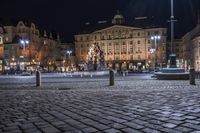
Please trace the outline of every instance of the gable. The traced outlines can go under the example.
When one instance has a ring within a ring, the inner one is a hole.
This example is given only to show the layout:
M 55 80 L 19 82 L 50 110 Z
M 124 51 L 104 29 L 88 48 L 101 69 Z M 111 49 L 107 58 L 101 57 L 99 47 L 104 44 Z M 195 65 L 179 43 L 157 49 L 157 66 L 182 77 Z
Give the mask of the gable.
M 98 30 L 92 33 L 106 32 L 118 31 L 122 31 L 135 30 L 139 30 L 142 28 L 133 27 L 129 26 L 115 25 L 104 29 Z

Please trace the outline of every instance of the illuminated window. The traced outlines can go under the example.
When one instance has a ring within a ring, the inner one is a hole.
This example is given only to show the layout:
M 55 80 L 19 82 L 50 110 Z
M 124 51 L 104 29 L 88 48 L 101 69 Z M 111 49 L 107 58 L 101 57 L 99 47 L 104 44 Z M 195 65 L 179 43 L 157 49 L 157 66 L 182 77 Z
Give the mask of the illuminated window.
M 118 43 L 116 43 L 115 46 L 115 53 L 118 54 L 120 53 L 120 47 Z
M 123 42 L 122 48 L 122 52 L 124 55 L 127 51 L 127 48 L 125 42 Z

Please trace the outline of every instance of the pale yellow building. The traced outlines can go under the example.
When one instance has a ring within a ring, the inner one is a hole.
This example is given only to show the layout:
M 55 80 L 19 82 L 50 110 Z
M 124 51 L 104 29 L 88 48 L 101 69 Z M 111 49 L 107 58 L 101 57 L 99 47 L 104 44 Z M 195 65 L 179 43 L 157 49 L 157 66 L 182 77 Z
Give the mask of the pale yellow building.
M 114 17 L 111 23 L 104 21 L 99 21 L 95 27 L 91 24 L 89 22 L 85 24 L 86 29 L 75 35 L 75 49 L 77 60 L 79 65 L 84 65 L 90 46 L 94 43 L 98 43 L 104 53 L 106 63 L 108 67 L 113 68 L 117 70 L 137 70 L 152 69 L 152 63 L 154 63 L 154 57 L 156 62 L 157 66 L 161 67 L 166 66 L 166 50 L 167 30 L 166 28 L 158 27 L 156 26 L 152 27 L 148 25 L 144 26 L 138 26 L 130 25 L 126 24 L 123 15 L 118 13 Z M 161 39 L 156 41 L 157 52 L 151 53 L 150 49 L 155 47 L 155 40 L 151 40 L 151 36 L 159 35 Z M 139 18 L 135 18 L 135 21 L 139 22 L 140 21 L 148 21 L 148 17 L 141 17 Z

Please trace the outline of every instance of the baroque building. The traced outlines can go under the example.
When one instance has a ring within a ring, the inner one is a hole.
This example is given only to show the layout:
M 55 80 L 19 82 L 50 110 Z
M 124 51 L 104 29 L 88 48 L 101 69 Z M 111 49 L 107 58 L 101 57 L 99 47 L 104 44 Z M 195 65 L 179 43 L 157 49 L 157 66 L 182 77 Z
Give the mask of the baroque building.
M 3 70 L 3 62 L 4 62 L 3 58 L 4 50 L 4 46 L 3 39 L 4 29 L 2 25 L 0 25 L 0 74 Z
M 154 26 L 149 26 L 149 21 L 147 17 L 139 17 L 134 20 L 135 23 L 131 24 L 126 23 L 123 15 L 118 12 L 112 20 L 112 24 L 106 21 L 99 21 L 96 26 L 89 23 L 89 22 L 85 24 L 85 28 L 82 31 L 75 35 L 75 49 L 77 60 L 78 66 L 84 66 L 87 56 L 89 49 L 92 45 L 92 44 L 97 43 L 100 47 L 104 54 L 105 59 L 107 66 L 116 70 L 130 70 L 135 71 L 144 70 L 148 70 L 152 69 L 152 65 L 154 62 L 154 58 L 156 58 L 156 65 L 160 67 L 166 66 L 166 49 L 167 29 L 162 27 L 153 25 Z M 151 36 L 159 35 L 161 39 L 156 41 L 151 40 Z M 157 49 L 155 53 L 150 52 L 152 47 Z M 145 22 L 148 22 L 147 25 L 142 24 Z
M 6 22 L 2 23 L 5 32 L 3 35 L 3 53 L 2 57 L 5 61 L 5 69 L 10 70 L 10 69 L 15 70 L 25 70 L 25 69 L 29 70 L 36 69 L 36 67 L 41 67 L 45 68 L 50 61 L 51 63 L 55 65 L 56 64 L 56 60 L 59 55 L 59 48 L 60 42 L 58 34 L 57 37 L 51 33 L 47 34 L 45 30 L 43 34 L 35 24 L 31 22 L 21 21 L 8 21 L 10 22 Z M 22 44 L 21 41 L 23 40 L 27 40 L 27 43 Z

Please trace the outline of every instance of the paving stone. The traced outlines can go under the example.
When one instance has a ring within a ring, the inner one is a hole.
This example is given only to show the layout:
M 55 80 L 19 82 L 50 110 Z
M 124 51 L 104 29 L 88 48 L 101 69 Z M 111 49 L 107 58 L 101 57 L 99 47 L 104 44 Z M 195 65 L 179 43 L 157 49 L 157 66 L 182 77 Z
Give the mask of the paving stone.
M 193 131 L 193 129 L 181 126 L 177 126 L 179 127 L 173 128 L 176 130 L 187 133 Z
M 105 133 L 120 133 L 122 132 L 116 129 L 112 128 L 110 129 L 104 130 Z
M 198 125 L 193 124 L 189 123 L 186 123 L 182 124 L 182 125 L 192 129 L 199 130 L 200 130 L 200 126 Z
M 92 125 L 99 130 L 102 130 L 109 129 L 109 127 L 105 125 L 97 123 L 98 124 Z
M 119 123 L 111 123 L 113 124 L 109 124 L 108 126 L 113 128 L 116 129 L 120 129 L 128 127 L 124 125 Z
M 177 125 L 179 125 L 185 122 L 183 121 L 171 120 L 166 121 L 169 123 L 171 123 Z
M 180 131 L 168 128 L 162 128 L 158 130 L 162 131 L 160 132 L 173 133 L 183 133 Z
M 24 133 L 22 131 L 18 130 L 12 130 L 10 131 L 6 131 L 2 133 Z
M 57 129 L 53 127 L 44 127 L 46 128 L 41 128 L 42 132 L 47 133 L 57 133 L 61 132 Z
M 193 120 L 194 119 L 198 118 L 197 117 L 191 116 L 184 116 L 184 118 Z
M 23 130 L 23 133 L 43 133 L 41 131 L 36 128 L 31 129 Z
M 200 129 L 199 131 L 194 131 L 190 133 L 200 133 Z
M 141 133 L 143 132 L 130 128 L 125 128 L 121 130 L 125 133 Z
M 80 130 L 74 130 L 72 131 L 68 131 L 63 133 L 84 133 Z
M 177 125 L 170 123 L 166 123 L 162 125 L 165 127 L 168 128 L 175 128 Z
M 158 130 L 164 127 L 160 126 L 162 125 L 150 124 L 148 123 L 143 126 L 146 127 Z
M 24 125 L 20 125 L 20 128 L 23 130 L 34 128 L 36 127 L 32 124 L 22 124 Z
M 16 126 L 12 126 L 10 127 L 4 127 L 3 130 L 6 131 L 18 130 L 19 128 Z
M 185 122 L 194 124 L 198 125 L 196 124 L 200 124 L 200 121 L 192 120 L 185 120 Z
M 131 122 L 127 122 L 129 123 L 123 123 L 123 124 L 128 126 L 129 127 L 133 128 L 134 129 L 140 129 L 144 128 L 144 126 Z
M 143 132 L 148 133 L 162 133 L 160 131 L 153 129 L 147 128 L 142 129 Z
M 90 127 L 86 128 L 84 128 L 81 130 L 85 133 L 93 133 L 99 131 L 97 129 Z

